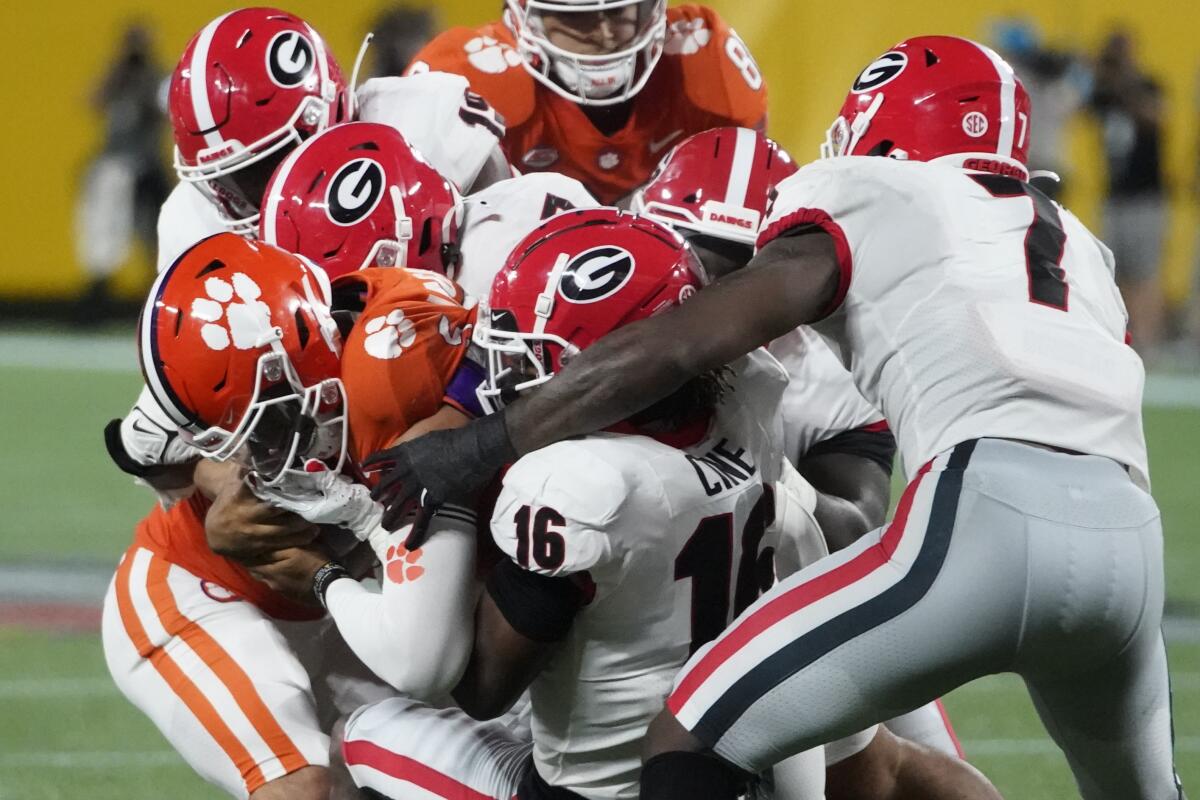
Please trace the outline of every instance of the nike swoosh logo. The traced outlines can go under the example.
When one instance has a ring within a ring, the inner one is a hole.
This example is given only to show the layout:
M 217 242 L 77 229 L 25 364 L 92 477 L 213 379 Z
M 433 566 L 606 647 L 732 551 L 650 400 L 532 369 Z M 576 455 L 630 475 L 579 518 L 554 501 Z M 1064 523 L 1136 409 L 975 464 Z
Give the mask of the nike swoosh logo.
M 685 132 L 681 129 L 680 129 L 673 132 L 662 139 L 650 142 L 649 147 L 651 153 L 656 154 L 666 147 L 672 141 Z
M 144 428 L 139 425 L 136 419 L 131 426 L 135 431 L 145 434 L 155 436 L 162 436 L 164 432 L 161 428 L 157 429 L 150 429 Z

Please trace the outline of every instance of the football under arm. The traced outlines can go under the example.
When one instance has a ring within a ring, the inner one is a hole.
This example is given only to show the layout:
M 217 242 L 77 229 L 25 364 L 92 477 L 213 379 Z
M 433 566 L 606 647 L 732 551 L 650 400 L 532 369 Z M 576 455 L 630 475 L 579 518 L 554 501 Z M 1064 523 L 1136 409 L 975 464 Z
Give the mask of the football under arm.
M 708 286 L 678 308 L 616 330 L 577 356 L 548 383 L 508 407 L 503 414 L 508 434 L 518 454 L 524 454 L 558 441 L 596 431 L 625 419 L 670 394 L 694 376 L 722 366 L 801 325 L 818 319 L 837 295 L 839 268 L 833 239 L 818 228 L 803 228 L 768 242 L 747 267 Z
M 425 701 L 445 697 L 460 679 L 471 651 L 474 626 L 473 614 L 476 603 L 475 566 L 476 538 L 474 522 L 460 509 L 436 513 L 429 525 L 437 533 L 421 548 L 410 553 L 401 546 L 408 532 L 406 527 L 390 535 L 388 548 L 380 556 L 383 572 L 381 593 L 373 592 L 349 577 L 334 581 L 325 595 L 327 607 L 344 640 L 369 669 L 401 693 Z

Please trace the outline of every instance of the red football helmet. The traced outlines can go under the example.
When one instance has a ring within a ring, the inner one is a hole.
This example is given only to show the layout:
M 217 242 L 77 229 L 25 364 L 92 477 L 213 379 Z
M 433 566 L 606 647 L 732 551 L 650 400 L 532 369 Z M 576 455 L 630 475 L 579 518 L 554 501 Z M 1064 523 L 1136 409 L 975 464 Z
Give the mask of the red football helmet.
M 946 160 L 971 168 L 1027 178 L 1030 102 L 1028 94 L 1010 66 L 990 48 L 966 39 L 949 36 L 927 36 L 905 40 L 876 59 L 859 74 L 821 149 L 823 157 L 850 155 L 878 155 L 920 161 Z
M 191 444 L 218 461 L 242 456 L 264 484 L 275 484 L 313 457 L 341 467 L 346 454 L 345 397 L 340 378 L 340 336 L 329 312 L 329 283 L 321 269 L 277 248 L 223 232 L 196 243 L 158 277 L 139 321 L 139 358 L 144 378 L 155 398 Z
M 517 50 L 527 71 L 543 85 L 565 98 L 582 105 L 605 106 L 626 102 L 640 92 L 651 76 L 664 51 L 667 32 L 666 0 L 506 0 L 504 20 L 516 38 Z M 599 25 L 607 25 L 611 36 L 621 38 L 621 46 L 607 53 L 584 55 L 554 44 L 548 30 L 558 29 L 569 39 L 589 40 Z
M 457 238 L 463 208 L 457 191 L 391 126 L 355 121 L 334 127 L 312 138 L 293 151 L 278 168 L 266 191 L 260 223 L 261 239 L 304 256 L 324 267 L 331 279 L 368 266 L 399 266 L 452 274 L 458 262 Z
M 647 219 L 606 208 L 563 212 L 542 225 L 518 244 L 493 282 L 489 301 L 475 328 L 474 341 L 488 356 L 488 377 L 476 392 L 484 408 L 492 412 L 519 393 L 549 380 L 569 359 L 615 329 L 676 306 L 695 293 L 705 282 L 703 268 L 689 246 L 673 231 Z
M 672 227 L 753 246 L 761 223 L 765 216 L 776 185 L 797 171 L 797 167 L 789 155 L 776 142 L 753 130 L 742 128 L 716 128 L 697 134 L 677 145 L 660 164 L 645 186 L 636 191 L 630 210 Z
M 350 98 L 341 69 L 320 36 L 297 16 L 274 8 L 249 8 L 232 11 L 210 22 L 188 43 L 171 79 L 168 102 L 175 143 L 174 165 L 179 178 L 198 187 L 215 203 L 234 231 L 253 234 L 264 187 L 272 172 L 289 148 L 328 126 L 351 117 Z

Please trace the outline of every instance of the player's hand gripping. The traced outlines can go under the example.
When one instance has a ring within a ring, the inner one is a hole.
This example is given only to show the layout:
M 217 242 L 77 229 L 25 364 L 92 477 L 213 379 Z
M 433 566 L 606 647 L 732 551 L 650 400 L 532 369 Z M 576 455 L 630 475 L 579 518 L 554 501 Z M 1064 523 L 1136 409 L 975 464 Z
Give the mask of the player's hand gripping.
M 319 527 L 297 515 L 275 507 L 255 496 L 246 482 L 242 468 L 232 463 L 217 464 L 203 462 L 197 473 L 197 486 L 214 500 L 205 517 L 206 538 L 212 551 L 248 565 L 260 563 L 274 551 L 307 545 L 319 535 Z
M 382 476 L 370 496 L 384 505 L 383 526 L 390 530 L 400 528 L 412 503 L 419 500 L 420 510 L 407 543 L 410 548 L 420 545 L 433 510 L 447 502 L 458 501 L 485 487 L 505 465 L 515 460 L 517 455 L 508 434 L 503 411 L 471 422 L 464 427 L 434 431 L 373 454 L 364 464 L 365 469 L 379 469 Z

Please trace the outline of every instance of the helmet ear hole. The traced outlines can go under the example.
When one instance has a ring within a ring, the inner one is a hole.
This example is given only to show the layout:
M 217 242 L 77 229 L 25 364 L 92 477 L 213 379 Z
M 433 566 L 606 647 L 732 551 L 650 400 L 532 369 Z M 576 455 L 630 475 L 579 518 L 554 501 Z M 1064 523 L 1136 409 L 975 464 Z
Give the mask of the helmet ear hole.
M 894 148 L 894 143 L 892 140 L 884 139 L 875 145 L 866 155 L 869 156 L 885 156 Z
M 428 250 L 432 241 L 432 229 L 433 221 L 431 217 L 427 217 L 424 222 L 422 229 L 421 240 L 419 245 L 418 254 L 423 256 Z

